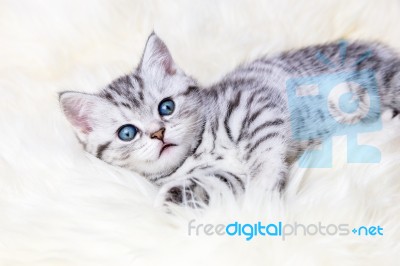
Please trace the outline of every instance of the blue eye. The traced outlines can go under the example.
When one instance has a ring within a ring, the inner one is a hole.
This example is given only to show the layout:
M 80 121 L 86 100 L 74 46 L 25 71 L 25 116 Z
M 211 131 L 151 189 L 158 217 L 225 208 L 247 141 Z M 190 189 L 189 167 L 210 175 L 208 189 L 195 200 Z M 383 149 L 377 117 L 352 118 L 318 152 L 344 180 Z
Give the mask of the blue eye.
M 159 105 L 158 110 L 160 115 L 163 116 L 171 115 L 174 112 L 175 104 L 171 99 L 164 99 Z
M 120 128 L 118 131 L 118 137 L 123 141 L 131 141 L 136 136 L 137 132 L 137 130 L 135 126 L 129 124 L 121 127 Z

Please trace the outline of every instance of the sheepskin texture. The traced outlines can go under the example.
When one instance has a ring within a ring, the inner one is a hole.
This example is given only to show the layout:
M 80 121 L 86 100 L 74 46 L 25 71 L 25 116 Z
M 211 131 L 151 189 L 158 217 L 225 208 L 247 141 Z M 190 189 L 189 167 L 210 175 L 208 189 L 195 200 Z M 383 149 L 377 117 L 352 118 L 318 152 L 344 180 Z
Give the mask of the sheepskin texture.
M 400 151 L 399 118 L 391 120 L 389 114 L 384 115 L 384 127 L 381 131 L 359 135 L 359 142 L 380 148 L 383 160 L 378 164 L 346 164 L 346 137 L 335 137 L 333 151 L 334 165 L 327 169 L 300 169 L 295 165 L 291 171 L 287 189 L 283 196 L 251 193 L 237 203 L 227 196 L 204 211 L 170 207 L 169 213 L 153 205 L 157 190 L 142 178 L 131 172 L 108 165 L 84 152 L 59 108 L 57 92 L 64 90 L 96 91 L 116 77 L 130 71 L 138 62 L 148 34 L 154 29 L 169 47 L 177 63 L 189 74 L 198 78 L 202 84 L 210 84 L 241 62 L 253 59 L 263 54 L 344 38 L 382 41 L 400 51 L 400 36 L 399 32 L 400 2 L 393 0 L 338 0 L 320 1 L 278 0 L 256 1 L 232 0 L 155 1 L 114 0 L 18 0 L 0 0 L 0 265 L 86 265 L 343 265 L 399 265 L 400 257 Z M 247 242 L 244 237 L 188 235 L 188 221 L 196 219 L 195 223 L 226 224 L 235 221 L 245 223 L 281 221 L 285 223 L 348 223 L 350 227 L 379 225 L 384 228 L 384 236 L 343 236 L 301 235 L 284 240 L 274 237 L 257 237 Z

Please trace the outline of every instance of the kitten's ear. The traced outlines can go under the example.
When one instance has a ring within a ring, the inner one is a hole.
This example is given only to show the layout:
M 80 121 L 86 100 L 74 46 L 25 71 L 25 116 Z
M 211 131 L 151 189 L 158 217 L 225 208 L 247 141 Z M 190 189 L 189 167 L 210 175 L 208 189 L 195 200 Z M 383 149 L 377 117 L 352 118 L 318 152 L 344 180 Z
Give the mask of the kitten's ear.
M 96 121 L 96 116 L 98 116 L 98 105 L 101 101 L 99 97 L 95 95 L 88 94 L 76 92 L 71 92 L 67 91 L 59 94 L 59 99 L 61 107 L 66 117 L 71 124 L 78 133 L 82 133 L 86 135 L 90 133 L 95 125 Z
M 153 32 L 149 37 L 146 44 L 142 57 L 141 61 L 138 67 L 138 69 L 146 71 L 147 70 L 151 70 L 155 68 L 160 69 L 166 74 L 170 75 L 174 75 L 178 69 L 174 62 L 168 49 L 164 42 Z

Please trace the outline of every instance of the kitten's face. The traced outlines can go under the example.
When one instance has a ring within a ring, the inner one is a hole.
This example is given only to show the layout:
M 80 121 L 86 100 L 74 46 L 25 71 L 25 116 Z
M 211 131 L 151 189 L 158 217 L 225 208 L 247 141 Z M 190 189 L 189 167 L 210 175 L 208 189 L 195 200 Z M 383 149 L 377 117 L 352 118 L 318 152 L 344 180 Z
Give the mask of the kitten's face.
M 73 126 L 78 137 L 88 152 L 111 164 L 131 169 L 151 178 L 168 174 L 179 166 L 183 161 L 197 147 L 203 126 L 203 115 L 201 111 L 201 100 L 194 81 L 176 67 L 165 44 L 154 34 L 149 37 L 140 65 L 134 73 L 117 79 L 98 94 L 94 95 L 75 92 L 65 92 L 60 95 L 60 102 L 66 116 Z

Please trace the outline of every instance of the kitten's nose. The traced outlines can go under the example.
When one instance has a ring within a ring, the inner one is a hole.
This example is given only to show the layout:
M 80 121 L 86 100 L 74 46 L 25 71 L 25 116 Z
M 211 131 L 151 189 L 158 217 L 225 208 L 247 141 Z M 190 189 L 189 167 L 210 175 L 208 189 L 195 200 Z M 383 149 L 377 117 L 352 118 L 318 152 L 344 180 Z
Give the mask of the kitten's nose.
M 164 127 L 155 132 L 151 134 L 151 138 L 153 139 L 156 138 L 162 141 L 163 141 L 165 129 Z

